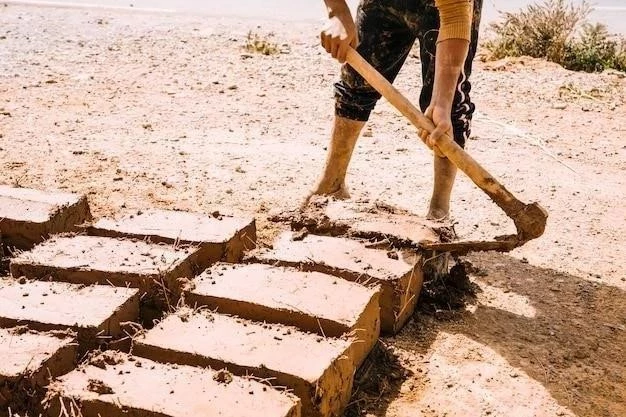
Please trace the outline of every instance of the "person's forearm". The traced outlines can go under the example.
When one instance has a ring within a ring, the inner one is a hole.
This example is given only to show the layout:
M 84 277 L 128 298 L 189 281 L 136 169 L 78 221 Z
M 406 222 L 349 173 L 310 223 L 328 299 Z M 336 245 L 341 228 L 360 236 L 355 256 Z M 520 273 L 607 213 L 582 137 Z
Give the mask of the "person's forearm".
M 469 42 L 463 39 L 448 39 L 437 44 L 435 72 L 435 77 L 431 104 L 435 106 L 444 108 L 451 113 L 456 88 L 469 50 Z
M 329 18 L 345 13 L 350 13 L 349 5 L 348 7 L 346 0 L 324 0 L 328 14 Z

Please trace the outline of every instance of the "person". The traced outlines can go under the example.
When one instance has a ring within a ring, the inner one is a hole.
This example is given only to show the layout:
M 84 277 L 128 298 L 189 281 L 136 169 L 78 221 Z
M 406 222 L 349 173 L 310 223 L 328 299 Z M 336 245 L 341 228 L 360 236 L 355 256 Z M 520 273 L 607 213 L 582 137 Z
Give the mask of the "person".
M 434 150 L 434 185 L 427 217 L 434 220 L 446 220 L 449 215 L 451 194 L 456 174 L 456 166 L 432 146 L 443 133 L 451 133 L 455 141 L 463 148 L 470 133 L 470 124 L 475 107 L 469 96 L 471 87 L 469 79 L 477 46 L 482 0 L 360 0 L 355 22 L 345 0 L 325 0 L 329 18 L 327 25 L 321 33 L 322 47 L 341 63 L 345 63 L 348 48 L 353 47 L 392 83 L 404 63 L 415 41 L 419 41 L 423 83 L 419 103 L 422 110 L 433 122 L 436 128 L 430 135 L 425 131 L 419 131 L 420 138 Z M 313 195 L 329 195 L 341 199 L 350 198 L 345 179 L 353 151 L 361 131 L 380 96 L 353 68 L 346 64 L 342 68 L 340 81 L 335 84 L 335 119 L 325 167 L 320 180 L 305 201 L 304 207 Z

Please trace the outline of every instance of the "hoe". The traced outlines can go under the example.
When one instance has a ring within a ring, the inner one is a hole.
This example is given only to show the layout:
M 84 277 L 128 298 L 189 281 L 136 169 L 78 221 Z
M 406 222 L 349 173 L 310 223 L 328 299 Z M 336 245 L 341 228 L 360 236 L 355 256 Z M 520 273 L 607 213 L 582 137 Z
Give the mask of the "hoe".
M 494 251 L 507 252 L 541 236 L 544 232 L 548 215 L 547 211 L 537 203 L 526 204 L 518 199 L 499 182 L 463 149 L 446 134 L 439 139 L 435 146 L 462 171 L 501 208 L 514 223 L 517 231 L 517 235 L 508 235 L 495 237 L 492 241 L 461 241 L 446 243 L 426 243 L 422 245 L 425 249 L 429 249 L 446 252 L 463 253 L 474 251 Z M 417 128 L 432 132 L 435 128 L 431 120 L 429 119 L 390 83 L 356 51 L 350 47 L 347 56 L 347 63 L 363 76 L 365 80 L 383 96 Z

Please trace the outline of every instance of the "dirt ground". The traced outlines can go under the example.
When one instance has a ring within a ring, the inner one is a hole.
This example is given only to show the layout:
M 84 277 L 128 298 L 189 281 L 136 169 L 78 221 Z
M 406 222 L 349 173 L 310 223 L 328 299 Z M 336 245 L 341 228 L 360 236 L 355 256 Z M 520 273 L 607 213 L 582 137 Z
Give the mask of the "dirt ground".
M 313 184 L 323 164 L 332 116 L 332 85 L 340 69 L 317 45 L 318 26 L 309 22 L 256 21 L 194 16 L 12 6 L 0 7 L 0 182 L 86 193 L 95 216 L 111 215 L 123 208 L 162 207 L 197 211 L 226 210 L 254 212 L 259 222 L 261 241 L 269 243 L 277 227 L 266 220 L 270 212 L 296 207 Z M 476 300 L 462 307 L 423 308 L 399 337 L 383 341 L 395 355 L 395 378 L 382 381 L 381 398 L 357 397 L 352 407 L 370 416 L 626 416 L 626 303 L 625 232 L 626 80 L 623 73 L 577 74 L 538 60 L 522 59 L 475 65 L 473 97 L 479 109 L 468 151 L 525 201 L 539 201 L 551 212 L 546 235 L 509 255 L 485 254 L 471 256 L 473 281 L 479 288 Z M 432 181 L 430 157 L 411 126 L 386 103 L 380 103 L 354 157 L 348 182 L 354 197 L 380 201 L 419 213 L 425 210 Z M 515 230 L 503 214 L 462 175 L 454 194 L 453 211 L 457 233 L 466 238 L 493 236 Z M 271 32 L 284 53 L 267 57 L 242 50 L 249 30 L 265 36 Z M 411 55 L 396 84 L 414 100 L 419 96 L 420 70 L 417 55 Z

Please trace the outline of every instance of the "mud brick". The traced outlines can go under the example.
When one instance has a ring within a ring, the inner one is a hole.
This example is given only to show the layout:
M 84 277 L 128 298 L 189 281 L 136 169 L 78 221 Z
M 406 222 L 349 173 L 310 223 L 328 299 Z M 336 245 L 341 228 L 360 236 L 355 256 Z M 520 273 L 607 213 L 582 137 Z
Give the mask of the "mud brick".
M 203 270 L 211 264 L 221 260 L 228 262 L 237 262 L 241 260 L 244 252 L 254 248 L 256 243 L 256 227 L 254 217 L 233 217 L 220 214 L 209 215 L 187 212 L 151 209 L 126 215 L 118 220 L 108 219 L 101 219 L 88 229 L 88 234 L 113 237 L 130 237 L 171 244 L 193 245 L 199 247 L 195 263 Z
M 346 238 L 311 235 L 302 236 L 293 232 L 284 232 L 275 241 L 272 249 L 251 254 L 248 260 L 283 266 L 296 267 L 302 270 L 326 273 L 368 286 L 379 285 L 381 292 L 380 296 L 381 332 L 388 334 L 394 334 L 398 332 L 413 313 L 423 282 L 422 260 L 420 255 L 415 253 L 382 250 L 368 247 L 365 242 Z
M 52 378 L 56 377 L 72 370 L 76 362 L 77 354 L 73 335 L 68 332 L 55 332 L 41 333 L 31 332 L 23 326 L 10 329 L 0 329 L 0 386 L 0 415 L 9 415 L 1 412 L 10 409 L 15 417 L 19 413 L 35 413 L 41 411 L 40 406 L 45 394 L 44 388 Z
M 50 277 L 54 280 L 82 284 L 107 284 L 122 287 L 127 286 L 140 289 L 142 302 L 153 303 L 157 308 L 165 309 L 170 305 L 175 305 L 180 292 L 179 278 L 193 277 L 192 259 L 196 248 L 177 248 L 171 245 L 95 236 L 73 236 L 71 237 L 55 237 L 14 258 L 11 263 L 11 272 L 14 277 L 41 278 Z
M 109 350 L 93 358 L 88 363 L 60 378 L 49 390 L 49 417 L 60 416 L 61 404 L 72 415 L 80 415 L 84 417 L 126 417 L 130 415 L 137 417 L 186 417 L 195 416 L 254 417 L 300 417 L 300 405 L 298 399 L 289 394 L 272 389 L 261 383 L 232 375 L 228 372 L 185 366 L 163 364 Z
M 424 249 L 421 243 L 441 243 L 443 235 L 448 240 L 455 239 L 456 235 L 451 225 L 446 223 L 432 221 L 416 215 L 407 213 L 398 213 L 398 209 L 390 208 L 378 208 L 369 204 L 364 204 L 342 201 L 330 201 L 325 209 L 325 216 L 329 221 L 325 223 L 327 228 L 321 228 L 320 234 L 329 233 L 335 235 L 337 231 L 342 231 L 343 235 L 371 239 L 383 242 L 389 242 L 390 246 L 397 248 L 410 248 L 418 250 L 424 262 L 422 268 L 425 279 L 440 279 L 448 275 L 450 254 L 431 250 Z
M 0 328 L 0 355 L 3 359 L 0 363 L 0 383 L 26 377 L 40 384 L 45 384 L 49 376 L 55 377 L 71 370 L 74 366 L 76 358 L 76 344 L 72 332 L 37 332 L 29 330 L 23 326 L 5 329 Z
M 14 412 L 36 411 L 32 408 L 37 406 L 43 398 L 43 387 L 48 384 L 50 377 L 54 378 L 73 369 L 77 356 L 76 346 L 73 335 L 68 332 L 58 332 L 38 333 L 30 331 L 23 326 L 9 329 L 0 329 L 0 394 L 0 410 L 10 409 Z
M 239 265 L 220 263 L 210 268 L 187 285 L 185 292 L 185 300 L 188 305 L 196 307 L 205 306 L 220 313 L 236 315 L 247 319 L 295 326 L 302 330 L 330 337 L 338 337 L 351 333 L 359 342 L 352 344 L 357 366 L 361 364 L 378 339 L 380 328 L 379 293 L 378 289 L 371 289 L 330 275 L 314 272 L 303 272 L 293 268 L 287 268 L 261 264 L 249 264 Z
M 7 247 L 25 250 L 32 248 L 35 244 L 40 243 L 52 234 L 78 230 L 78 226 L 91 220 L 91 216 L 87 200 L 84 196 L 68 193 L 50 192 L 0 185 L 0 232 L 4 243 Z
M 204 311 L 194 312 L 190 309 L 185 309 L 170 315 L 152 329 L 134 340 L 134 353 L 152 360 L 218 369 L 225 368 L 237 375 L 250 375 L 270 381 L 274 384 L 292 389 L 302 402 L 302 412 L 304 416 L 339 417 L 350 398 L 354 372 L 353 359 L 349 357 L 351 339 L 325 338 L 315 334 L 305 333 L 293 327 L 276 324 L 264 324 L 224 315 Z
M 77 332 L 82 351 L 121 337 L 123 332 L 120 323 L 137 320 L 139 316 L 139 295 L 137 289 L 95 285 L 86 287 L 69 283 L 2 279 L 0 283 L 0 327 L 24 325 L 31 329 L 43 331 L 70 329 Z
M 325 209 L 325 214 L 330 221 L 330 226 L 336 230 L 345 230 L 348 235 L 367 238 L 386 239 L 396 246 L 404 247 L 408 246 L 417 248 L 421 242 L 440 242 L 440 235 L 438 231 L 444 228 L 444 224 L 431 221 L 415 215 L 405 214 L 398 214 L 372 210 L 367 207 L 362 207 L 357 204 L 340 201 L 330 201 Z

